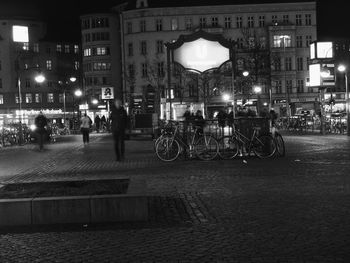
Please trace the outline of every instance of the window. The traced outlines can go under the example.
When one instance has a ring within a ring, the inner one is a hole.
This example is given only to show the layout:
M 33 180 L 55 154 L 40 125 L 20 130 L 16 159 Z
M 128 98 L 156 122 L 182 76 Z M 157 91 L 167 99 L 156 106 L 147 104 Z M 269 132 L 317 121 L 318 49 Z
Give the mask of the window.
M 61 93 L 59 95 L 59 100 L 58 101 L 59 103 L 63 103 L 64 101 L 64 95 L 65 94 Z
M 142 77 L 144 78 L 148 76 L 148 68 L 146 63 L 142 63 L 141 67 L 142 69 Z
M 281 71 L 281 58 L 279 57 L 275 57 L 273 61 L 273 67 L 275 71 Z
M 62 45 L 58 44 L 56 46 L 56 51 L 58 52 L 62 52 Z
M 178 30 L 178 22 L 177 18 L 172 18 L 171 21 L 171 30 L 174 30 L 172 31 L 177 30 Z
M 277 48 L 286 47 L 291 47 L 291 36 L 287 35 L 274 35 L 273 38 L 273 47 Z
M 142 54 L 140 55 L 146 55 L 147 53 L 147 42 L 145 41 L 141 41 L 140 47 L 141 47 L 140 53 Z
M 304 91 L 304 80 L 302 79 L 298 79 L 297 82 L 297 92 L 299 93 L 303 93 Z
M 85 34 L 84 36 L 85 42 L 90 42 L 91 40 L 91 35 L 89 34 Z
M 292 69 L 292 58 L 290 57 L 286 57 L 285 60 L 285 70 L 287 71 L 291 71 Z
M 164 77 L 165 75 L 164 66 L 164 62 L 159 62 L 157 65 L 158 76 L 160 77 Z
M 128 54 L 127 52 L 128 56 L 133 56 L 133 43 L 128 43 Z
M 200 17 L 199 19 L 199 23 L 201 28 L 205 28 L 206 26 L 206 18 L 204 17 Z
M 283 19 L 282 17 L 283 20 L 283 23 L 289 23 L 289 15 L 283 15 Z
M 311 42 L 312 42 L 312 36 L 308 35 L 307 37 L 306 35 L 306 47 L 309 47 Z
M 296 18 L 295 23 L 297 26 L 301 26 L 302 24 L 302 18 L 301 14 L 296 14 Z
M 248 26 L 249 28 L 253 28 L 254 26 L 254 17 L 252 16 L 248 16 Z
M 79 46 L 78 45 L 74 45 L 74 53 L 77 54 L 79 53 Z
M 77 70 L 80 68 L 80 64 L 79 61 L 74 61 L 74 69 Z
M 50 103 L 54 103 L 54 94 L 52 93 L 48 93 L 47 96 L 47 102 Z
M 309 25 L 308 26 L 312 24 L 311 15 L 312 14 L 305 14 L 305 25 Z
M 42 94 L 40 93 L 36 93 L 35 96 L 35 103 L 41 103 L 42 101 Z
M 162 40 L 157 40 L 156 43 L 156 52 L 158 53 L 162 53 L 164 52 L 164 48 L 162 47 L 164 47 L 163 42 Z
M 92 41 L 100 41 L 109 40 L 110 38 L 109 32 L 98 32 L 96 33 L 92 33 Z
M 259 27 L 264 27 L 265 25 L 265 16 L 259 16 Z
M 51 80 L 47 81 L 47 87 L 53 87 L 53 81 L 49 81 Z
M 292 80 L 288 79 L 287 81 L 286 79 L 286 90 L 288 94 L 291 94 L 292 92 L 292 88 L 293 84 L 292 86 Z
M 193 25 L 192 18 L 186 18 L 185 21 L 185 26 L 186 30 L 191 30 L 192 28 L 192 23 Z
M 93 65 L 93 71 L 103 71 L 110 70 L 111 68 L 111 63 L 105 62 L 94 62 Z
M 198 95 L 196 87 L 194 84 L 189 84 L 188 87 L 189 93 L 189 97 L 196 97 Z
M 303 71 L 303 57 L 298 57 L 297 60 L 297 70 L 299 71 Z
M 135 77 L 135 68 L 133 64 L 129 64 L 128 67 L 128 72 L 129 76 L 127 77 L 131 78 Z
M 282 84 L 281 80 L 277 80 L 276 82 L 275 80 L 275 86 L 276 92 L 277 94 L 281 94 L 282 92 Z
M 30 88 L 31 87 L 31 83 L 29 78 L 26 78 L 25 82 L 25 86 L 26 88 Z
M 224 20 L 224 27 L 227 28 L 231 28 L 231 17 L 225 17 Z
M 96 50 L 96 55 L 100 56 L 104 55 L 108 55 L 109 53 L 109 47 L 97 47 Z
M 29 44 L 30 43 L 27 42 L 23 43 L 23 50 L 24 50 L 28 51 L 29 49 Z
M 238 38 L 237 41 L 237 47 L 241 49 L 244 48 L 244 42 L 243 38 Z
M 273 25 L 277 25 L 278 23 L 278 19 L 277 15 L 272 15 L 272 23 Z
M 212 27 L 218 27 L 218 17 L 212 17 Z
M 46 53 L 49 54 L 51 53 L 51 47 L 50 46 L 46 46 Z
M 0 77 L 0 89 L 4 88 L 3 87 L 2 79 Z
M 33 46 L 33 51 L 37 53 L 39 52 L 39 44 L 38 43 L 34 43 Z
M 70 46 L 69 45 L 65 45 L 64 47 L 65 49 L 65 53 L 70 53 Z
M 51 60 L 47 60 L 46 63 L 46 69 L 48 70 L 52 70 L 52 61 Z
M 266 37 L 261 37 L 260 36 L 259 41 L 260 48 L 265 49 L 266 47 Z
M 25 98 L 25 102 L 28 103 L 32 103 L 33 102 L 32 99 L 32 94 L 30 93 L 26 93 Z
M 162 31 L 163 30 L 162 27 L 162 19 L 156 19 L 156 31 Z
M 4 98 L 3 94 L 0 94 L 0 104 L 4 104 Z
M 92 18 L 91 23 L 91 27 L 94 28 L 98 28 L 109 27 L 109 19 L 107 18 Z
M 250 49 L 251 49 L 255 48 L 255 38 L 253 37 L 249 37 L 248 40 L 248 45 Z
M 84 50 L 84 56 L 91 56 L 91 48 L 87 48 L 85 49 Z
M 144 20 L 140 20 L 140 32 L 146 32 L 146 21 Z
M 19 98 L 18 94 L 15 94 L 15 100 L 16 104 L 19 104 Z M 21 101 L 22 103 L 22 98 Z
M 127 22 L 126 27 L 128 28 L 126 30 L 127 34 L 131 34 L 133 30 L 132 29 L 132 22 Z
M 238 28 L 242 28 L 243 24 L 242 22 L 242 18 L 243 17 L 239 16 L 237 17 L 236 18 L 236 27 Z
M 296 36 L 296 47 L 298 48 L 302 48 L 303 47 L 303 43 L 302 36 Z

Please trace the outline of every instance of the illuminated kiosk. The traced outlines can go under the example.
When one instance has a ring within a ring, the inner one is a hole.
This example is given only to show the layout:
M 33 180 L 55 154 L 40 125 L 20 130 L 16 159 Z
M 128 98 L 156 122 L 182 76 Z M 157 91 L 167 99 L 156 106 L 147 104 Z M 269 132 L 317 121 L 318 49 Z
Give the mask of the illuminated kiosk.
M 230 88 L 233 112 L 235 107 L 234 88 L 234 67 L 232 67 L 234 59 L 234 48 L 235 42 L 224 38 L 221 34 L 213 34 L 200 30 L 190 35 L 182 35 L 174 42 L 165 44 L 167 51 L 167 74 L 168 78 L 166 97 L 164 100 L 165 103 L 166 119 L 173 119 L 174 115 L 176 120 L 175 112 L 173 106 L 173 102 L 174 96 L 172 86 L 174 84 L 172 81 L 172 70 L 175 66 L 179 66 L 186 71 L 194 72 L 200 75 L 219 68 L 229 62 L 231 66 Z M 202 112 L 205 112 L 204 107 L 202 103 Z M 199 102 L 199 96 L 197 96 L 197 102 Z

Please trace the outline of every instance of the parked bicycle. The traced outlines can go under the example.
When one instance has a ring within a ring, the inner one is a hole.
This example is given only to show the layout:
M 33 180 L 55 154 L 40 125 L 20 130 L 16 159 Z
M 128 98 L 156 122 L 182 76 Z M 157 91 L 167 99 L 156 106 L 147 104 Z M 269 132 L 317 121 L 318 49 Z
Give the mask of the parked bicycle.
M 243 156 L 244 151 L 246 155 L 250 155 L 252 151 L 257 157 L 262 158 L 266 158 L 270 157 L 274 155 L 276 150 L 276 144 L 274 138 L 269 134 L 258 134 L 261 129 L 260 127 L 253 127 L 253 132 L 250 138 L 242 134 L 242 133 L 235 129 L 235 125 L 233 127 L 232 135 L 225 136 L 221 137 L 218 141 L 219 145 L 219 156 L 223 159 L 232 159 L 236 157 L 239 153 Z
M 160 139 L 156 145 L 156 153 L 158 158 L 163 161 L 173 161 L 177 159 L 181 153 L 188 154 L 190 158 L 197 157 L 202 160 L 213 160 L 217 156 L 219 147 L 217 140 L 212 136 L 201 131 L 201 126 L 194 126 L 194 132 L 190 136 L 186 136 L 187 140 L 182 137 L 180 133 L 179 122 L 169 121 L 174 124 L 174 132 L 166 134 Z

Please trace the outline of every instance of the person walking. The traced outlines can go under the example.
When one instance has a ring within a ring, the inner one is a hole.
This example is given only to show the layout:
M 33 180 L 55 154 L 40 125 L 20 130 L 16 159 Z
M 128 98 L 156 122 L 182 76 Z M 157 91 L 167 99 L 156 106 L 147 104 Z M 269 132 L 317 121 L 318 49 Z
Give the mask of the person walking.
M 42 112 L 41 110 L 38 115 L 35 119 L 36 130 L 39 149 L 41 152 L 43 149 L 44 141 L 46 133 L 46 126 L 48 125 L 48 121 L 47 119 Z
M 82 136 L 83 134 L 83 141 L 84 145 L 89 143 L 89 136 L 90 130 L 92 123 L 91 118 L 87 116 L 86 112 L 81 120 L 81 127 L 80 125 Z
M 95 119 L 96 131 L 98 133 L 99 133 L 101 120 L 99 116 L 100 115 L 96 115 Z
M 124 160 L 125 154 L 125 131 L 127 124 L 127 115 L 126 111 L 123 107 L 120 99 L 116 99 L 112 107 L 111 118 L 111 128 L 114 140 L 114 145 L 116 157 L 116 161 L 120 161 Z

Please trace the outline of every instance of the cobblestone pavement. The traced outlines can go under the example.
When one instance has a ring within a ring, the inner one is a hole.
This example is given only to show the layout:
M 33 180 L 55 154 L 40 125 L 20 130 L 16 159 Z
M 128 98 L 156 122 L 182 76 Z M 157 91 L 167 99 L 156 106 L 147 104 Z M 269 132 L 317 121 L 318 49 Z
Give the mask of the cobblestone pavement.
M 228 161 L 217 160 L 209 162 L 194 160 L 181 160 L 171 163 L 158 161 L 153 152 L 152 141 L 139 139 L 127 141 L 126 162 L 117 163 L 113 152 L 111 135 L 107 134 L 92 134 L 91 143 L 87 146 L 82 145 L 80 136 L 67 136 L 63 141 L 47 146 L 45 152 L 39 152 L 34 145 L 0 150 L 0 184 L 19 182 L 129 177 L 133 180 L 146 179 L 149 195 L 149 207 L 150 217 L 148 222 L 86 225 L 69 225 L 7 228 L 0 230 L 0 262 L 348 262 L 350 257 L 350 195 L 350 138 L 343 136 L 330 136 L 308 135 L 301 136 L 285 135 L 286 157 L 263 160 L 251 157 Z

